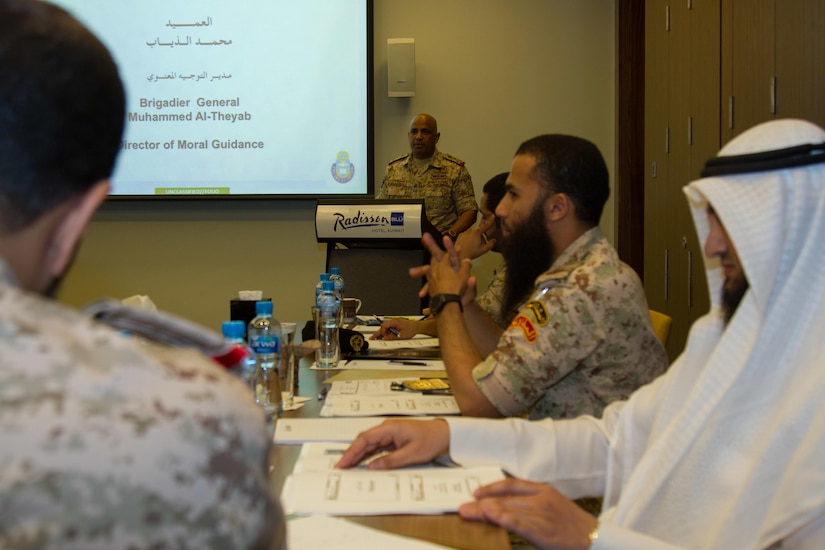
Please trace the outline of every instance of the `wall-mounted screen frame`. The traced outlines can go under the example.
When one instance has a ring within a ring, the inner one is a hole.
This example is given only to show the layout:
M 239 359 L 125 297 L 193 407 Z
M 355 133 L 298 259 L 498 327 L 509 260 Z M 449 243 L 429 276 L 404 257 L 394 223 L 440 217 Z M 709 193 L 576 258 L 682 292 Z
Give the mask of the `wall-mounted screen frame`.
M 283 0 L 141 0 L 54 0 L 91 28 L 114 54 L 128 94 L 126 128 L 112 182 L 111 199 L 223 198 L 264 199 L 370 198 L 374 195 L 373 135 L 373 0 L 314 0 L 308 3 Z

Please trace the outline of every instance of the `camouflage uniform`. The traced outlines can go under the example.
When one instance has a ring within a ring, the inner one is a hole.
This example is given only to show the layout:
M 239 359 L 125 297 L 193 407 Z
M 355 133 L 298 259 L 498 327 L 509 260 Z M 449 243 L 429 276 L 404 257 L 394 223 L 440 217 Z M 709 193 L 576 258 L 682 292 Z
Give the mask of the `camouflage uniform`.
M 593 228 L 577 239 L 554 263 L 551 268 L 536 279 L 536 290 L 504 333 L 496 350 L 472 371 L 480 390 L 504 416 L 516 416 L 528 409 L 530 418 L 570 418 L 585 414 L 599 416 L 606 405 L 615 400 L 627 398 L 635 389 L 651 381 L 665 371 L 668 360 L 664 348 L 653 333 L 644 290 L 635 272 L 619 260 L 616 252 L 602 236 L 599 228 Z
M 463 161 L 451 155 L 436 151 L 429 164 L 420 174 L 416 173 L 417 168 L 411 153 L 395 159 L 388 164 L 382 186 L 375 199 L 400 199 L 421 198 L 425 200 L 426 214 L 432 224 L 441 232 L 446 232 L 465 211 L 478 210 L 471 177 Z
M 283 515 L 269 488 L 267 467 L 271 438 L 261 410 L 253 403 L 244 385 L 195 350 L 170 348 L 124 336 L 50 300 L 20 290 L 9 267 L 0 258 L 0 548 L 76 549 L 153 548 L 276 548 L 284 546 Z
M 494 271 L 493 277 L 488 286 L 481 295 L 476 298 L 476 301 L 481 308 L 492 319 L 494 323 L 502 328 L 506 328 L 509 323 L 507 316 L 503 315 L 501 310 L 505 283 L 506 265 L 503 261 Z

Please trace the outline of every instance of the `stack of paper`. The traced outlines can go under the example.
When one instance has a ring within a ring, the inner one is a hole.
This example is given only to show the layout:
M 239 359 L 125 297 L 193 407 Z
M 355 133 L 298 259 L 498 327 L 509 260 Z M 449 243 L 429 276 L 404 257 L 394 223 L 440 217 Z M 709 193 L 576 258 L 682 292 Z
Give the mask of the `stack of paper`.
M 477 488 L 505 478 L 502 471 L 496 467 L 462 468 L 446 468 L 420 467 L 386 471 L 372 471 L 361 468 L 342 470 L 332 469 L 347 445 L 307 444 L 302 450 L 301 456 L 292 475 L 287 480 L 281 496 L 287 514 L 374 515 L 411 513 L 416 514 L 433 514 L 457 511 L 461 504 L 473 500 L 473 493 Z

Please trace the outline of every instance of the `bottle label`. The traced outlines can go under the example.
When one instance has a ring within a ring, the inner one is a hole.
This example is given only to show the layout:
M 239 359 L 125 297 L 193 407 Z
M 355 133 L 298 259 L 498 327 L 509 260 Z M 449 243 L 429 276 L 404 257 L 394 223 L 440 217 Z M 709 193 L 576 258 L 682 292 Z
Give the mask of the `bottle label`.
M 250 340 L 250 346 L 256 354 L 280 353 L 280 340 L 277 336 L 271 335 L 262 335 L 260 336 L 253 336 Z

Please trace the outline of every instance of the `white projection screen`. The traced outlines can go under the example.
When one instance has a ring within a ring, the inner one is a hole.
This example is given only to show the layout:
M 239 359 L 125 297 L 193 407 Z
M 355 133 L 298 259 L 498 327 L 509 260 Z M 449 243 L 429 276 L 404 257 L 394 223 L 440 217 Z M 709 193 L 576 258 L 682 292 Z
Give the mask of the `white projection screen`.
M 181 198 L 365 198 L 373 195 L 372 130 L 372 0 L 53 0 L 90 27 L 114 54 L 127 91 L 127 122 L 113 181 L 112 198 L 176 197 Z

